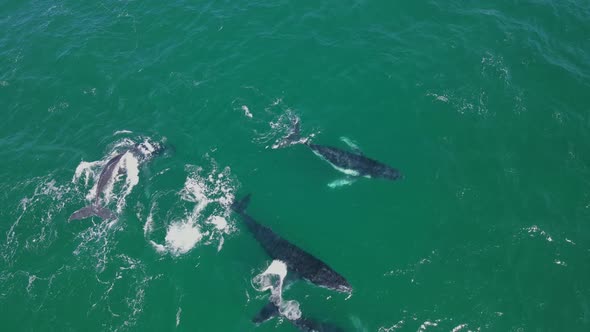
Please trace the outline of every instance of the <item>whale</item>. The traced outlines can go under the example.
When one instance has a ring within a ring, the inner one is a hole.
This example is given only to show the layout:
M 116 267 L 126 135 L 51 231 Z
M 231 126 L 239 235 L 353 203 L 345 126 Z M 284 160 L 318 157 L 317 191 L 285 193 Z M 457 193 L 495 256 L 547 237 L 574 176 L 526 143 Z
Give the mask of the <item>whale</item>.
M 294 320 L 288 320 L 299 330 L 305 332 L 344 332 L 344 330 L 337 326 L 331 323 L 319 321 L 315 319 L 310 318 L 303 316 L 299 318 Z M 278 307 L 274 302 L 270 302 L 262 308 L 259 312 L 251 321 L 257 325 L 259 325 L 273 318 L 281 315 Z
M 293 272 L 297 276 L 310 282 L 318 286 L 339 292 L 352 294 L 352 287 L 347 280 L 324 262 L 278 235 L 268 227 L 261 224 L 245 212 L 251 198 L 251 193 L 240 200 L 235 201 L 231 206 L 234 212 L 241 216 L 248 229 L 270 257 L 274 260 L 278 260 L 282 261 L 287 265 L 287 269 Z
M 300 131 L 300 122 L 299 118 L 295 118 L 292 122 L 292 128 L 290 134 L 285 137 L 280 143 L 274 146 L 275 149 L 297 144 L 302 144 L 306 146 L 316 155 L 327 162 L 335 169 L 351 177 L 381 178 L 391 180 L 397 180 L 404 177 L 400 171 L 383 163 L 365 156 L 357 147 L 353 152 L 348 151 L 335 147 L 316 144 L 312 143 L 310 138 L 301 138 Z
M 79 220 L 95 216 L 105 219 L 113 219 L 117 216 L 114 212 L 105 207 L 101 206 L 100 201 L 101 196 L 105 191 L 112 179 L 116 176 L 115 171 L 119 171 L 119 163 L 126 153 L 132 153 L 137 157 L 139 162 L 143 162 L 152 157 L 161 153 L 164 148 L 161 144 L 145 142 L 135 144 L 135 145 L 119 153 L 110 159 L 103 168 L 100 173 L 96 188 L 96 195 L 90 205 L 84 207 L 72 213 L 68 219 L 68 221 Z

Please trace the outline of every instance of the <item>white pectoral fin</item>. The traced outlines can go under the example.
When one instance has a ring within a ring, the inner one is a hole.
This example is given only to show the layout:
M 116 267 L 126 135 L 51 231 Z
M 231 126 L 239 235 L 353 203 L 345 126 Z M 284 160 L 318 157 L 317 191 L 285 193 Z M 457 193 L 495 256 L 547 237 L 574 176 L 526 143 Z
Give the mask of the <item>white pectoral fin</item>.
M 333 164 L 331 164 L 333 168 L 346 175 L 349 176 L 355 177 L 360 175 L 361 174 L 357 171 L 352 169 L 339 168 L 341 167 L 336 166 Z
M 362 151 L 361 150 L 357 144 L 352 140 L 348 138 L 343 136 L 344 137 L 340 137 L 341 141 L 343 142 L 357 154 L 359 155 L 363 155 Z
M 352 184 L 357 181 L 356 180 L 355 178 L 342 178 L 344 179 L 339 179 L 331 182 L 327 185 L 328 187 L 333 189 L 345 186 L 353 185 Z

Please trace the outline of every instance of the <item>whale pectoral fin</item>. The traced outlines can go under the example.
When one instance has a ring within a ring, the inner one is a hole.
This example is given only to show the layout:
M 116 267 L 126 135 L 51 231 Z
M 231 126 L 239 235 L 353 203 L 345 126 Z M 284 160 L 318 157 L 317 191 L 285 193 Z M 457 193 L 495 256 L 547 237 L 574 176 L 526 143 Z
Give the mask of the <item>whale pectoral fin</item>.
M 328 187 L 333 189 L 345 186 L 352 185 L 357 180 L 356 178 L 348 177 L 346 178 L 340 179 L 332 181 L 333 182 L 328 183 Z
M 266 304 L 252 320 L 252 322 L 256 324 L 260 324 L 265 322 L 275 317 L 280 315 L 278 307 L 274 304 L 274 303 L 270 302 Z
M 364 154 L 355 142 L 352 140 L 348 138 L 343 136 L 344 137 L 340 137 L 340 140 L 346 144 L 355 154 L 363 156 Z

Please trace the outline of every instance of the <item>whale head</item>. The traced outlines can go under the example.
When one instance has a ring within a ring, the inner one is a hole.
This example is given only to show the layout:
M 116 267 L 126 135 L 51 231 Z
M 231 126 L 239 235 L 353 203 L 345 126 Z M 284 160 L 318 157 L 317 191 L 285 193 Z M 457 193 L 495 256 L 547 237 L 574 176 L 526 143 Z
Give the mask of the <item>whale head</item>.
M 336 272 L 326 265 L 324 265 L 312 275 L 307 277 L 311 282 L 319 286 L 340 292 L 349 294 L 352 293 L 353 288 L 345 278 Z
M 382 164 L 377 167 L 371 172 L 374 178 L 375 177 L 384 178 L 390 180 L 396 180 L 401 179 L 404 177 L 403 176 L 398 170 L 386 165 Z

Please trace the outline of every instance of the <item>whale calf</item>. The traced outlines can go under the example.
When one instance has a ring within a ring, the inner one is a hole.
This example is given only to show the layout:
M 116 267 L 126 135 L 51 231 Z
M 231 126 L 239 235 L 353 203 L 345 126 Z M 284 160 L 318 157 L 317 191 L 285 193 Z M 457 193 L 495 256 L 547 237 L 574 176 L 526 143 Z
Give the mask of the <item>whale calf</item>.
M 296 144 L 302 144 L 307 146 L 318 156 L 326 161 L 336 169 L 341 172 L 349 176 L 357 177 L 378 178 L 382 178 L 392 180 L 396 180 L 403 177 L 401 173 L 396 169 L 373 159 L 366 157 L 363 153 L 358 150 L 351 152 L 335 147 L 313 144 L 309 138 L 301 138 L 300 133 L 300 121 L 297 117 L 293 122 L 293 127 L 291 132 L 282 142 L 274 147 L 279 148 Z
M 245 210 L 250 201 L 251 195 L 247 194 L 242 200 L 236 201 L 232 204 L 232 209 L 241 216 L 249 230 L 271 258 L 282 261 L 286 264 L 288 269 L 292 271 L 299 277 L 319 286 L 340 292 L 347 293 L 352 293 L 352 288 L 346 279 L 322 261 L 281 237 L 269 228 L 260 224 L 245 212 Z
M 100 173 L 96 189 L 96 196 L 91 204 L 76 211 L 69 217 L 68 221 L 84 219 L 93 216 L 97 216 L 103 219 L 111 219 L 116 217 L 116 214 L 112 211 L 105 207 L 101 206 L 100 201 L 101 194 L 103 194 L 113 177 L 119 175 L 113 173 L 119 170 L 118 165 L 125 154 L 132 153 L 138 157 L 138 161 L 142 162 L 162 152 L 164 148 L 161 144 L 145 142 L 136 144 L 132 147 L 127 149 L 111 158 L 106 164 Z

